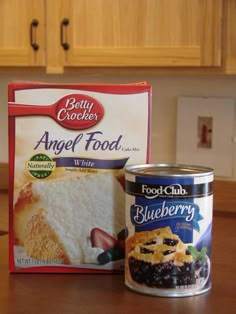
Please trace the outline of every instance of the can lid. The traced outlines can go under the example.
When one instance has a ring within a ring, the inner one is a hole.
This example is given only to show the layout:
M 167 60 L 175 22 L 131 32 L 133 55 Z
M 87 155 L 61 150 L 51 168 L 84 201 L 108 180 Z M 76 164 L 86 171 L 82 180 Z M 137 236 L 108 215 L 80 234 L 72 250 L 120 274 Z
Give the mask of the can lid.
M 212 175 L 214 171 L 212 168 L 205 167 L 193 165 L 175 164 L 143 164 L 139 165 L 131 165 L 126 167 L 126 172 L 129 173 L 136 175 L 152 176 L 163 177 L 184 177 L 201 176 Z

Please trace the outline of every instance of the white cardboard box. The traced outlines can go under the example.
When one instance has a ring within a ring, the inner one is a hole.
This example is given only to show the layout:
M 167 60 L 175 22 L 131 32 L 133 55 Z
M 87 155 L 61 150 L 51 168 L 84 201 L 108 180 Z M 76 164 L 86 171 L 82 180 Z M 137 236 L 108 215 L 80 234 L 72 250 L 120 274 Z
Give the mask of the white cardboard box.
M 124 177 L 123 170 L 126 164 L 149 163 L 150 148 L 151 87 L 145 83 L 117 85 L 52 84 L 28 82 L 14 82 L 9 85 L 9 118 L 10 218 L 10 272 L 106 272 L 123 271 L 125 226 Z

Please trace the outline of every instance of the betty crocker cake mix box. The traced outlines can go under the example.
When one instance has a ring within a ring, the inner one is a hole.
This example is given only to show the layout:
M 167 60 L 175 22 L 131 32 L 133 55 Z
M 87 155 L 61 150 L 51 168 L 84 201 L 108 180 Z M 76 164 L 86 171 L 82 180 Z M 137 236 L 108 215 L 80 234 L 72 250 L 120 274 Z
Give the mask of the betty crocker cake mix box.
M 129 164 L 148 163 L 150 154 L 151 87 L 145 83 L 112 85 L 92 84 L 57 84 L 19 81 L 10 83 L 8 91 L 9 99 L 9 141 L 10 243 L 10 272 L 110 272 L 123 271 L 124 265 L 125 216 L 124 167 Z

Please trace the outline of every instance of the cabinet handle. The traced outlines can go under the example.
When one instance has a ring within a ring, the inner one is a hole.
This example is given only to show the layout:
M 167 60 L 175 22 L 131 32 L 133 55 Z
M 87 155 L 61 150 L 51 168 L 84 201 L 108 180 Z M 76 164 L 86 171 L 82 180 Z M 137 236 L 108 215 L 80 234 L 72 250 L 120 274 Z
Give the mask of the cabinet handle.
M 69 24 L 69 19 L 65 18 L 61 21 L 61 46 L 62 46 L 64 50 L 68 50 L 70 46 L 69 45 L 66 40 L 67 38 L 66 34 L 67 35 L 66 31 L 64 34 L 64 30 Z
M 33 49 L 33 50 L 37 51 L 39 48 L 39 46 L 36 41 L 36 29 L 39 23 L 37 19 L 33 19 L 30 25 L 30 40 L 31 46 Z

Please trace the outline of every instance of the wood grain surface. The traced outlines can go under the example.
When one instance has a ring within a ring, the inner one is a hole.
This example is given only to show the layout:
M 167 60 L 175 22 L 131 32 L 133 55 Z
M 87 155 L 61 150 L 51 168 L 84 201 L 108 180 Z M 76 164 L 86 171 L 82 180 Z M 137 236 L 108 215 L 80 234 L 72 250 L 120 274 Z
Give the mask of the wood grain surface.
M 198 296 L 181 298 L 164 298 L 142 295 L 131 291 L 124 286 L 124 275 L 79 274 L 9 274 L 8 269 L 8 235 L 0 235 L 0 313 L 5 314 L 37 314 L 41 313 L 48 314 L 72 314 L 76 313 L 83 314 L 91 314 L 89 313 L 104 314 L 128 313 L 137 314 L 141 313 L 200 314 L 211 314 L 236 313 L 236 300 L 235 296 L 236 282 L 235 262 L 236 256 L 235 244 L 236 242 L 236 218 L 228 213 L 224 214 L 224 203 L 222 199 L 222 212 L 214 212 L 213 229 L 213 251 L 212 260 L 213 264 L 212 277 L 212 288 L 210 292 Z M 0 196 L 1 213 L 7 212 L 7 193 L 2 193 Z M 7 230 L 7 219 L 5 216 L 2 221 L 1 227 Z

